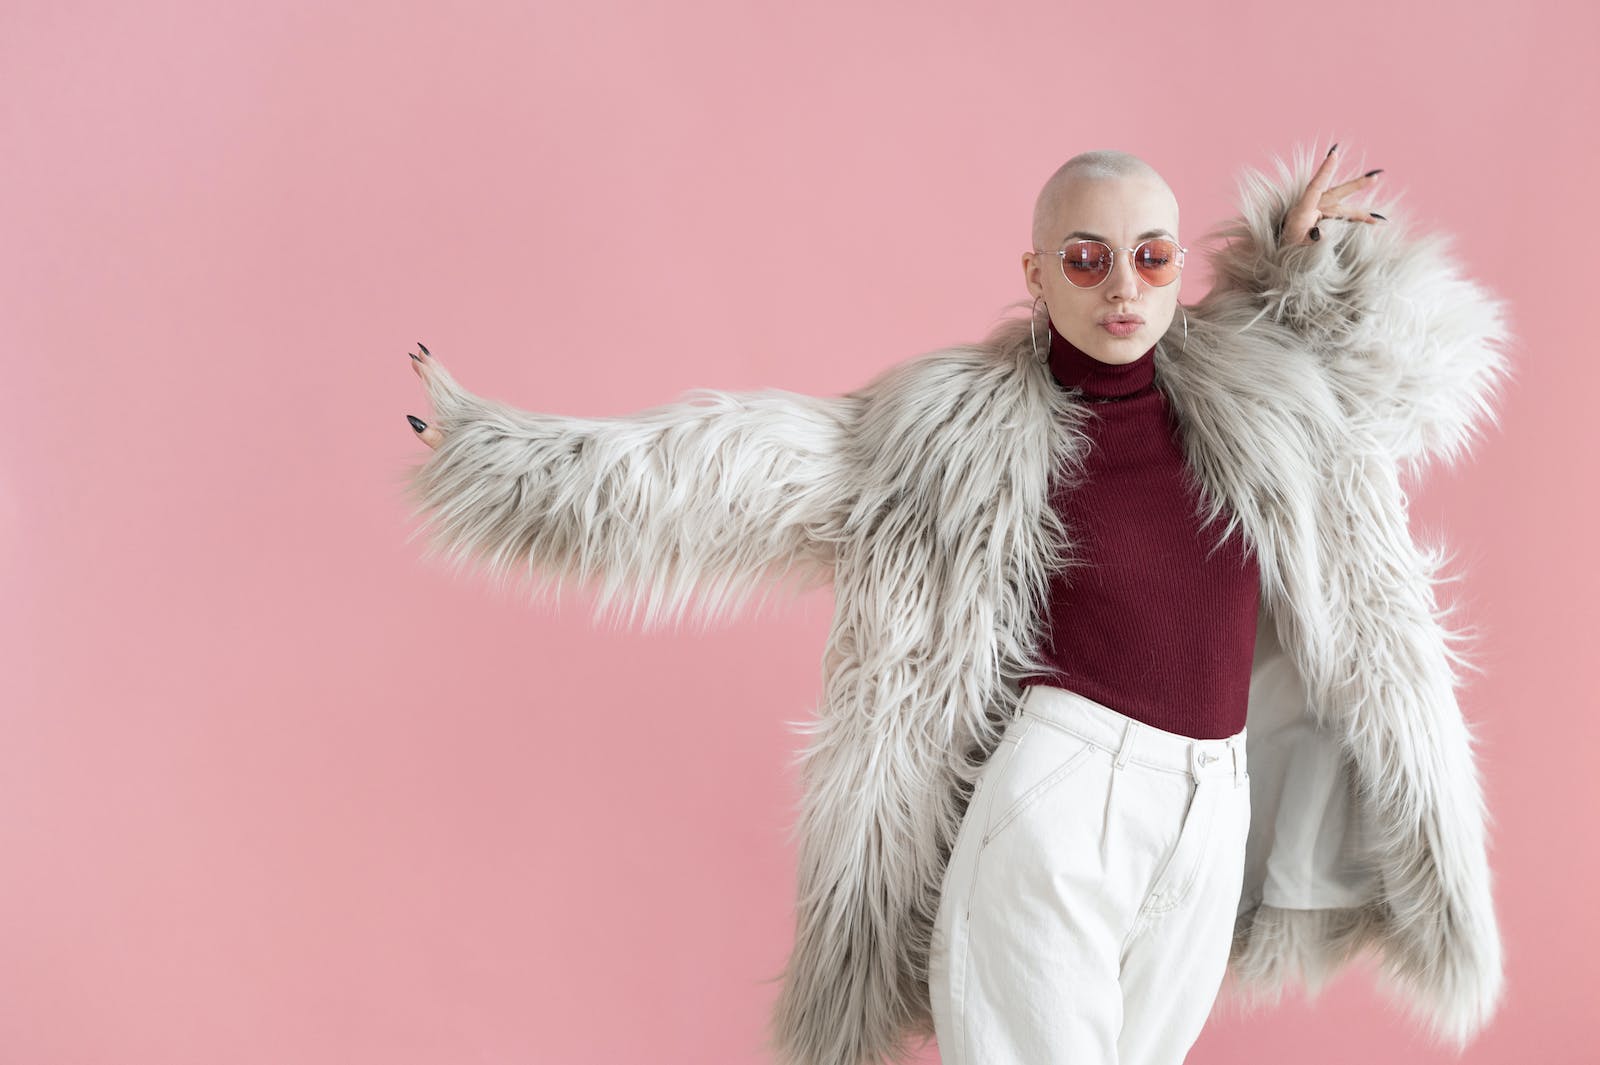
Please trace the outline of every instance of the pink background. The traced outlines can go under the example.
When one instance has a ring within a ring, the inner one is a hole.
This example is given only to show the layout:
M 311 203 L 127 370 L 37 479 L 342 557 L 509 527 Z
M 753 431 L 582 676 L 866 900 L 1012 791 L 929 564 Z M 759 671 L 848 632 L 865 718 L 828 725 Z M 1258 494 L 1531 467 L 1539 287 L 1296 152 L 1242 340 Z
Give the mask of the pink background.
M 751 1062 L 792 934 L 795 722 L 814 706 L 832 597 L 821 590 L 708 632 L 611 631 L 590 624 L 586 598 L 534 608 L 419 562 L 397 478 L 420 448 L 402 414 L 428 410 L 405 353 L 420 338 L 476 392 L 550 413 L 623 414 L 702 386 L 838 392 L 929 348 L 975 339 L 1023 288 L 1019 263 L 1035 190 L 1074 151 L 1115 146 L 1147 157 L 1175 186 L 1188 239 L 1231 212 L 1237 168 L 1334 138 L 1400 188 L 1418 226 L 1451 230 L 1474 276 L 1511 300 L 1521 346 L 1499 433 L 1414 496 L 1413 525 L 1460 548 L 1459 616 L 1482 630 L 1485 668 L 1462 700 L 1481 732 L 1510 981 L 1506 1008 L 1466 1061 L 1591 1061 L 1597 981 L 1596 601 L 1595 362 L 1583 328 L 1597 282 L 1591 245 L 1596 16 L 1550 0 L 1470 12 L 1459 5 L 1201 6 L 897 4 L 590 3 L 96 4 L 10 0 L 0 17 L 5 448 L 0 449 L 0 730 L 0 1061 L 26 1063 Z M 1190 1061 L 1448 1061 L 1378 997 L 1358 967 L 1309 1009 L 1296 994 L 1273 1012 L 1214 1016 Z

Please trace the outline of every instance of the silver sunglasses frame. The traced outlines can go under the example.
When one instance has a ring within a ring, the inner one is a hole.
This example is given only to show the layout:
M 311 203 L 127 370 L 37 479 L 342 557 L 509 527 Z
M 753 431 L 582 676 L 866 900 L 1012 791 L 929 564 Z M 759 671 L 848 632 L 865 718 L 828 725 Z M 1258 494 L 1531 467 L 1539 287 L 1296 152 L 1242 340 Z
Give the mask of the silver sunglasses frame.
M 1060 248 L 1054 252 L 1046 252 L 1035 249 L 1034 255 L 1057 255 L 1063 277 L 1073 287 L 1086 290 L 1092 290 L 1104 284 L 1115 270 L 1116 257 L 1119 252 L 1126 251 L 1130 253 L 1130 260 L 1136 276 L 1147 285 L 1153 288 L 1163 288 L 1175 282 L 1177 278 L 1164 284 L 1158 285 L 1148 281 L 1137 269 L 1136 255 L 1139 249 L 1155 240 L 1170 240 L 1164 237 L 1152 237 L 1131 248 L 1114 248 L 1105 242 L 1086 238 L 1075 237 L 1064 240 Z M 1099 281 L 1092 285 L 1080 285 L 1065 271 L 1066 247 L 1076 243 L 1086 243 L 1097 244 L 1109 250 L 1112 261 L 1112 268 Z M 1185 263 L 1187 248 L 1172 241 L 1178 249 L 1178 262 L 1177 267 L 1180 275 Z

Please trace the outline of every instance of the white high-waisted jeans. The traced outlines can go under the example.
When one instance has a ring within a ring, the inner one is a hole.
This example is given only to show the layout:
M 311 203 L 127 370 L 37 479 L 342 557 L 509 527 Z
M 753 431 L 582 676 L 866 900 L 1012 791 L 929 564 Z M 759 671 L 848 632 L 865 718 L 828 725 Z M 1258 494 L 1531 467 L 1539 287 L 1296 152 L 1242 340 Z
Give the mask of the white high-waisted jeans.
M 1072 691 L 1040 685 L 1027 688 L 1021 706 L 978 780 L 944 878 L 930 956 L 930 987 L 936 1034 L 943 1065 L 1179 1065 L 1200 1034 L 1222 984 L 1240 897 L 1250 813 L 1244 730 L 1227 739 L 1197 740 L 1148 726 Z

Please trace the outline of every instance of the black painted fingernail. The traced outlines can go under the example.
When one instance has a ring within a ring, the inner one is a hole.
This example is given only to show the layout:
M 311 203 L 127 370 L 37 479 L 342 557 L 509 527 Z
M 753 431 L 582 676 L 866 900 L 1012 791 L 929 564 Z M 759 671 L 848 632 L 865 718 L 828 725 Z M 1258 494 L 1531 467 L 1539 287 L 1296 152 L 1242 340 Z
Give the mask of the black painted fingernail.
M 1329 150 L 1327 154 L 1330 156 L 1332 155 L 1338 146 L 1337 141 Z
M 1372 217 L 1387 221 L 1387 217 L 1383 215 L 1376 212 L 1369 212 Z
M 1309 231 L 1309 238 L 1314 241 L 1320 240 L 1320 232 L 1318 227 L 1314 226 Z
M 425 346 L 419 340 L 418 346 L 424 355 L 431 357 L 431 354 Z
M 408 352 L 408 356 L 415 361 L 420 363 L 421 359 L 414 353 Z
M 1371 177 L 1383 172 L 1383 168 L 1380 168 L 1369 171 L 1362 176 L 1366 177 Z
M 406 416 L 413 429 L 419 434 L 427 428 L 427 423 L 416 417 L 408 413 Z

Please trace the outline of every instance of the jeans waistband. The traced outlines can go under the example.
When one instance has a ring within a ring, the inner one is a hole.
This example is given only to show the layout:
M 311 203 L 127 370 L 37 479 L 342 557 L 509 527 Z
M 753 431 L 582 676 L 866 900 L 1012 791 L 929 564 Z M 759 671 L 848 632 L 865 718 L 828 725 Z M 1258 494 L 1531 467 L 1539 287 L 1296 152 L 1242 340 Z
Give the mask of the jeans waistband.
M 1145 724 L 1078 693 L 1046 684 L 1033 684 L 1025 689 L 1017 714 L 1030 716 L 1115 754 L 1118 768 L 1131 763 L 1168 771 L 1191 773 L 1196 780 L 1212 776 L 1232 776 L 1237 784 L 1247 774 L 1246 749 L 1247 728 L 1226 739 L 1194 739 Z

